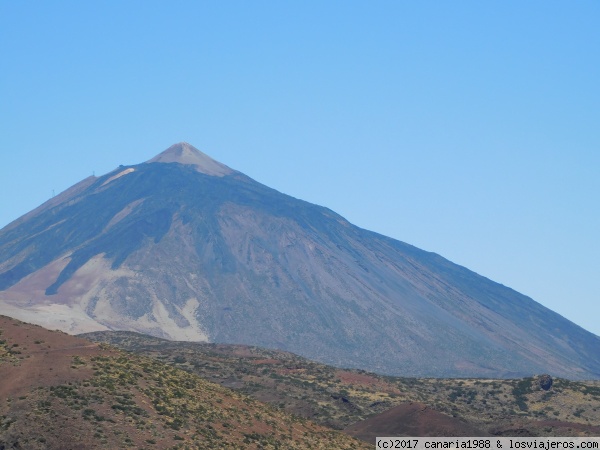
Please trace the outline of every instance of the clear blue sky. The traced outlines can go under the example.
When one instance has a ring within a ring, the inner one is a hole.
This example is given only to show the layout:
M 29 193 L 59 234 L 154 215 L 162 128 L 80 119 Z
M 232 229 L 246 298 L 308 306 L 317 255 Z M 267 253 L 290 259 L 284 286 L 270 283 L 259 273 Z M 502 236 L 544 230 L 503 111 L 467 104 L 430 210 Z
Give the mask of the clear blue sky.
M 320 1 L 316 2 L 182 1 L 23 2 L 0 0 L 0 228 L 88 175 L 106 173 L 120 164 L 142 163 L 175 142 L 186 141 L 225 164 L 290 195 L 329 207 L 358 225 L 438 253 L 485 276 L 520 291 L 600 336 L 600 204 L 600 1 L 460 1 Z

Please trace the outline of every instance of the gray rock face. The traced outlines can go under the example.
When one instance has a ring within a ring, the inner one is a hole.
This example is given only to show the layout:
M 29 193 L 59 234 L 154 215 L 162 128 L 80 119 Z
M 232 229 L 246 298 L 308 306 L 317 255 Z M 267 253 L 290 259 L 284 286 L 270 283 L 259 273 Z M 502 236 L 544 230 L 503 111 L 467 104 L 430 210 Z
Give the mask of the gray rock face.
M 530 299 L 434 254 L 352 225 L 333 211 L 281 194 L 210 158 L 187 144 L 177 144 L 146 163 L 120 168 L 104 176 L 85 180 L 0 231 L 0 313 L 72 333 L 110 329 L 136 331 L 174 339 L 246 344 L 282 349 L 331 364 L 405 376 L 460 376 L 521 377 L 550 370 L 557 375 L 574 378 L 600 378 L 600 339 Z

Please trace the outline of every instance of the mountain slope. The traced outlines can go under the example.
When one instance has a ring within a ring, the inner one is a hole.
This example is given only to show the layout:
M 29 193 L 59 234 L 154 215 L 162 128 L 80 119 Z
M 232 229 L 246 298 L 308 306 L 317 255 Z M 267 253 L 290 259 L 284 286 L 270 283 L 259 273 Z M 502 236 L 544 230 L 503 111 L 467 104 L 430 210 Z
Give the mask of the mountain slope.
M 476 376 L 507 377 L 546 372 L 572 378 L 600 378 L 600 338 L 584 330 L 527 297 L 450 262 L 440 256 L 356 227 L 330 210 L 281 194 L 214 160 L 186 144 L 177 144 L 146 163 L 120 168 L 104 176 L 82 182 L 60 201 L 46 204 L 0 231 L 0 312 L 71 333 L 111 329 L 136 331 L 174 339 L 247 344 L 287 350 L 324 362 L 394 374 L 426 376 Z
M 360 449 L 368 446 L 349 437 L 300 418 L 287 415 L 273 408 L 183 371 L 148 358 L 125 353 L 119 350 L 0 316 L 0 399 L 0 449 L 58 449 L 173 448 L 218 449 L 228 448 L 265 449 Z
M 290 353 L 240 345 L 175 342 L 130 332 L 104 332 L 85 333 L 85 339 L 105 343 L 176 366 L 207 379 L 278 407 L 288 412 L 374 443 L 376 435 L 383 436 L 498 435 L 565 436 L 569 435 L 594 436 L 600 431 L 600 381 L 577 382 L 555 377 L 549 390 L 541 389 L 542 376 L 517 379 L 422 379 L 384 376 L 359 370 L 341 369 L 317 363 Z

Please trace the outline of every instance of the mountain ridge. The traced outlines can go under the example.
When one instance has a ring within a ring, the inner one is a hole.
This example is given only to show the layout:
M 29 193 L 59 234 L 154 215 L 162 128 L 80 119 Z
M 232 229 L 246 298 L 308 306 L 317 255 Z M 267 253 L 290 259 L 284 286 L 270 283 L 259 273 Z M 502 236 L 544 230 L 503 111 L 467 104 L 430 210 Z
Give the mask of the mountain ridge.
M 218 176 L 197 170 L 196 164 L 149 162 L 120 168 L 82 184 L 73 194 L 0 231 L 0 312 L 74 333 L 110 329 L 135 331 L 173 339 L 247 344 L 286 350 L 335 365 L 362 368 L 395 375 L 516 377 L 546 372 L 573 378 L 600 378 L 600 339 L 525 296 L 451 262 L 441 256 L 355 226 L 331 210 L 285 195 L 236 171 Z M 174 145 L 169 154 L 190 149 L 183 144 Z
M 470 379 L 408 378 L 384 376 L 362 370 L 338 368 L 320 364 L 291 353 L 233 344 L 174 342 L 130 332 L 107 332 L 86 333 L 80 336 L 95 342 L 102 342 L 182 368 L 209 380 L 276 406 L 288 412 L 355 436 L 374 444 L 376 436 L 479 436 L 514 436 L 514 430 L 519 429 L 519 435 L 543 436 L 595 435 L 600 429 L 600 411 L 597 407 L 600 397 L 600 381 L 575 382 L 554 377 L 550 386 L 541 383 L 548 380 L 548 374 L 516 379 Z

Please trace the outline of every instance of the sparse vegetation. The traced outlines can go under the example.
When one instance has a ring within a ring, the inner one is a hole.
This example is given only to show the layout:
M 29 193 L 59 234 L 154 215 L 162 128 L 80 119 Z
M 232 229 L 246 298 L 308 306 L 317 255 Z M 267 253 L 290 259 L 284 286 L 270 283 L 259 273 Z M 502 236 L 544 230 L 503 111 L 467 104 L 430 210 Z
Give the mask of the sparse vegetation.
M 521 411 L 528 411 L 527 398 L 526 394 L 530 393 L 533 383 L 533 378 L 525 378 L 527 379 L 520 380 L 515 383 L 512 392 L 515 398 L 515 402 L 518 407 Z
M 450 416 L 456 417 L 485 429 L 496 430 L 504 424 L 509 425 L 515 420 L 569 420 L 582 424 L 600 424 L 600 384 L 573 382 L 557 378 L 551 390 L 545 391 L 533 388 L 539 384 L 534 377 L 516 380 L 464 379 L 423 379 L 382 376 L 359 370 L 342 370 L 313 362 L 289 353 L 244 346 L 210 344 L 176 343 L 133 333 L 117 332 L 92 335 L 125 349 L 175 365 L 221 385 L 229 387 L 295 415 L 311 419 L 323 425 L 341 430 L 351 424 L 406 402 L 422 402 Z M 590 407 L 579 412 L 587 398 L 599 406 L 595 412 Z M 178 364 L 175 359 L 185 358 L 185 367 Z M 560 410 L 547 410 L 553 405 L 560 405 Z M 552 435 L 553 431 L 544 431 L 545 435 Z
M 307 417 L 324 426 L 339 429 L 405 402 L 422 402 L 441 412 L 500 435 L 518 418 L 521 427 L 526 426 L 545 436 L 600 432 L 600 382 L 579 383 L 558 378 L 550 391 L 539 390 L 536 377 L 514 380 L 397 378 L 378 375 L 359 370 L 343 370 L 320 364 L 287 353 L 250 347 L 209 344 L 175 343 L 128 333 L 109 333 L 100 336 L 140 354 L 134 355 L 118 351 L 106 343 L 95 346 L 82 341 L 71 345 L 72 337 L 62 334 L 36 335 L 37 327 L 24 324 L 13 329 L 28 333 L 26 339 L 0 330 L 0 375 L 28 369 L 27 364 L 46 364 L 47 370 L 42 374 L 52 383 L 34 384 L 0 403 L 0 444 L 18 444 L 27 449 L 59 448 L 66 435 L 87 448 L 222 448 L 230 445 L 239 448 L 371 448 L 313 423 Z M 51 352 L 32 344 L 39 339 L 52 346 Z M 11 354 L 10 349 L 21 349 L 22 355 Z M 266 406 L 259 401 L 268 401 L 273 406 Z
M 127 354 L 106 345 L 98 346 L 79 343 L 75 338 L 62 334 L 58 340 L 52 333 L 38 327 L 22 324 L 30 334 L 41 333 L 58 349 L 52 356 L 35 348 L 36 367 L 46 367 L 47 381 L 38 385 L 35 378 L 17 377 L 19 381 L 32 382 L 30 386 L 18 385 L 14 389 L 27 389 L 28 395 L 10 396 L 0 406 L 0 444 L 6 448 L 51 449 L 64 448 L 64 442 L 83 448 L 115 448 L 216 449 L 229 448 L 268 449 L 350 449 L 369 448 L 366 444 L 288 414 L 221 386 L 206 381 L 193 374 L 151 358 Z M 0 377 L 7 375 L 1 370 L 22 370 L 5 364 L 12 356 L 0 353 Z

